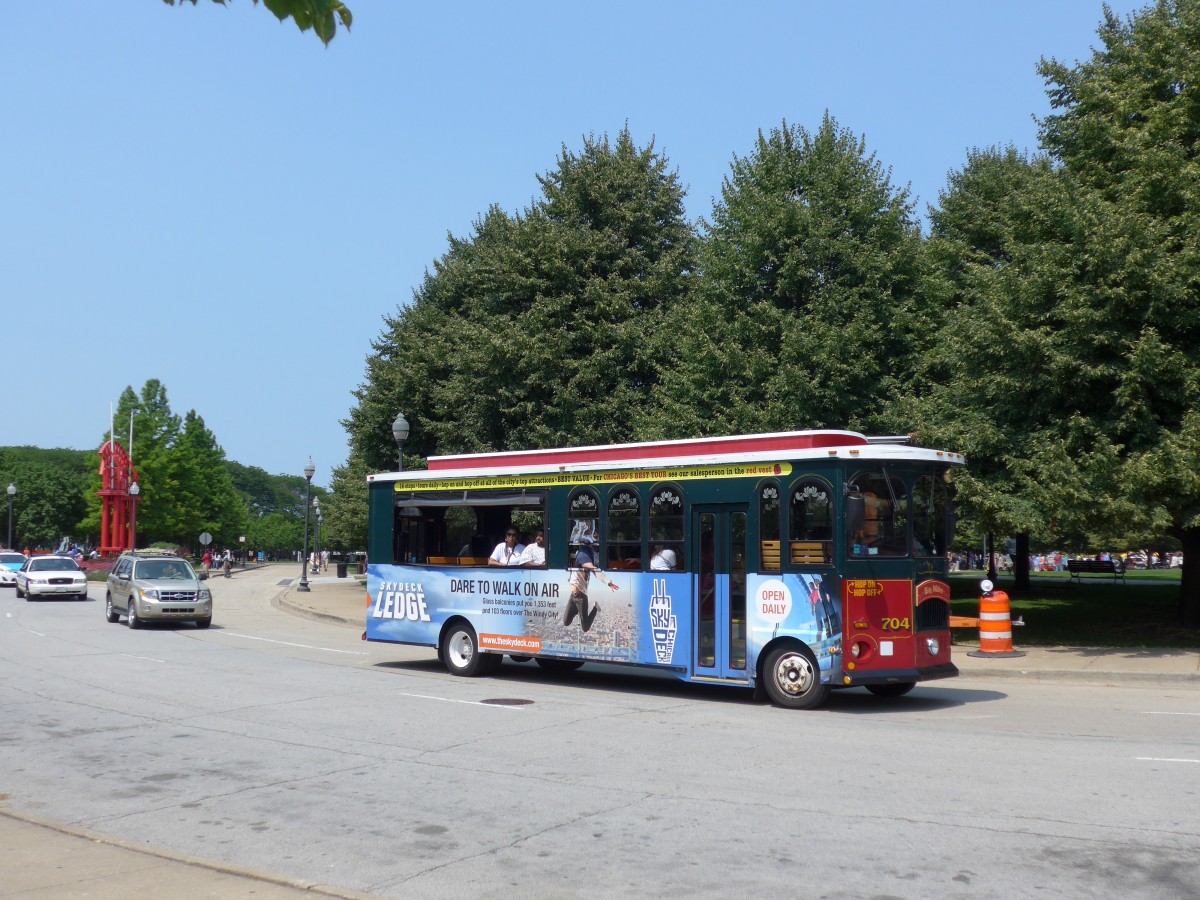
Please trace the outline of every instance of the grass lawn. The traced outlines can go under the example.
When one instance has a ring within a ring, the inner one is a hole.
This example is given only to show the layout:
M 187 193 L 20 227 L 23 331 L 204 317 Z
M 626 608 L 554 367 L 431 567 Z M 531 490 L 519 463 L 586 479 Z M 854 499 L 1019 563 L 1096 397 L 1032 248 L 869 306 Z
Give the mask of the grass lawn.
M 1200 629 L 1186 629 L 1177 625 L 1180 570 L 1128 571 L 1125 584 L 1114 583 L 1112 577 L 1083 577 L 1080 583 L 1071 583 L 1068 573 L 1042 573 L 1032 576 L 1032 590 L 1026 594 L 1016 594 L 1012 575 L 1000 575 L 997 587 L 1009 594 L 1012 618 L 1023 617 L 1026 626 L 1013 628 L 1014 646 L 1166 647 L 1200 648 Z M 955 574 L 948 579 L 952 589 L 952 615 L 978 616 L 978 591 L 983 572 Z M 978 629 L 955 629 L 955 643 L 978 643 Z

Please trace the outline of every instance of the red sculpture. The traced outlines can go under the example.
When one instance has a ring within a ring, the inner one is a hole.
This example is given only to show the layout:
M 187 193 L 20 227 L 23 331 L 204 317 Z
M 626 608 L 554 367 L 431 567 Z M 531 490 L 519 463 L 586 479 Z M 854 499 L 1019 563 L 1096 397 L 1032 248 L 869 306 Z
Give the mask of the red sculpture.
M 98 492 L 102 505 L 101 531 L 99 551 L 102 555 L 115 554 L 134 548 L 136 517 L 136 503 L 140 501 L 140 497 L 130 496 L 129 487 L 138 480 L 137 473 L 125 448 L 114 440 L 103 443 L 99 451 L 101 462 L 99 472 L 103 486 Z

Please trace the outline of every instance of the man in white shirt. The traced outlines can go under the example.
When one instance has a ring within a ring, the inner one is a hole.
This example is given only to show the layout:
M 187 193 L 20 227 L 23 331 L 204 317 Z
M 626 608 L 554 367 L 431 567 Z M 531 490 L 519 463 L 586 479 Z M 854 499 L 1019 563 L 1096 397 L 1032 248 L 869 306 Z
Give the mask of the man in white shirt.
M 520 559 L 518 565 L 529 567 L 540 566 L 545 566 L 546 560 L 544 541 L 544 533 L 539 530 L 536 534 L 534 543 L 529 544 L 525 547 Z
M 520 565 L 520 558 L 526 546 L 519 543 L 519 533 L 514 526 L 509 526 L 503 541 L 496 545 L 488 560 L 488 566 L 515 566 Z

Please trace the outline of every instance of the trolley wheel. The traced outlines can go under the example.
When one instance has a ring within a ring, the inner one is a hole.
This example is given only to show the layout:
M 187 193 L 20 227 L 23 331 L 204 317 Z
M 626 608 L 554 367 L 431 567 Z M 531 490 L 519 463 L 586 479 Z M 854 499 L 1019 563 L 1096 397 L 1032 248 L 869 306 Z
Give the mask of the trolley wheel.
M 879 684 L 866 685 L 867 690 L 878 697 L 892 698 L 904 696 L 908 693 L 916 686 L 915 682 Z
M 457 676 L 470 677 L 485 675 L 494 670 L 502 658 L 497 655 L 489 655 L 480 651 L 475 631 L 470 625 L 464 622 L 458 622 L 451 626 L 444 634 L 441 645 L 441 658 L 449 673 Z
M 544 670 L 549 673 L 556 674 L 560 674 L 577 670 L 584 664 L 583 661 L 576 660 L 545 658 L 537 658 L 536 663 Z
M 105 614 L 106 620 L 110 623 L 115 623 L 119 621 L 119 612 L 113 607 L 111 595 L 106 593 Z
M 773 703 L 791 709 L 811 709 L 823 704 L 830 692 L 829 685 L 820 683 L 820 671 L 815 659 L 807 648 L 785 645 L 774 650 L 767 657 L 763 670 L 766 690 Z

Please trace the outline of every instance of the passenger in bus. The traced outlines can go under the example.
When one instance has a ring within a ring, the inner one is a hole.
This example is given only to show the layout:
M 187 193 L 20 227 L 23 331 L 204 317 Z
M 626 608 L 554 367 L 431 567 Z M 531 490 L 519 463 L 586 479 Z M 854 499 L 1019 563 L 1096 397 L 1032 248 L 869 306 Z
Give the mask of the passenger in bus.
M 544 542 L 544 532 L 540 530 L 536 532 L 536 534 L 534 542 L 525 546 L 517 565 L 528 567 L 536 567 L 545 566 L 546 562 L 546 558 Z
M 675 551 L 669 548 L 665 548 L 661 545 L 656 545 L 654 554 L 651 559 L 650 566 L 650 571 L 673 571 L 677 562 Z
M 614 591 L 618 589 L 616 584 L 609 580 L 602 570 L 595 565 L 594 556 L 595 536 L 586 533 L 581 536 L 581 545 L 575 555 L 575 568 L 570 570 L 569 579 L 570 595 L 568 599 L 563 621 L 563 626 L 569 626 L 578 614 L 583 632 L 588 632 L 601 608 L 597 602 L 588 612 L 588 587 L 591 574 Z
M 515 566 L 520 565 L 520 559 L 526 545 L 519 543 L 519 533 L 515 526 L 509 526 L 505 535 L 505 539 L 495 546 L 488 560 L 488 566 Z

